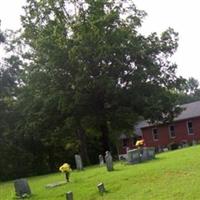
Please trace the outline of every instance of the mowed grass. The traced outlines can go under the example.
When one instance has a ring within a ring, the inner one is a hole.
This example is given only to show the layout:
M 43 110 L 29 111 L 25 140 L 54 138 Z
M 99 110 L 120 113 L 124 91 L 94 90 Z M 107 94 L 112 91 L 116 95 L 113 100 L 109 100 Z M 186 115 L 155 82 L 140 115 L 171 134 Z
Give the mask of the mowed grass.
M 74 195 L 74 200 L 151 200 L 178 200 L 178 199 L 182 200 L 187 199 L 187 200 L 200 199 L 200 145 L 157 155 L 155 160 L 135 165 L 125 165 L 118 162 L 114 164 L 115 171 L 111 172 L 107 172 L 106 168 L 95 166 L 87 168 L 82 172 L 73 171 L 70 178 L 71 182 L 65 185 L 50 189 L 46 189 L 44 185 L 63 180 L 64 178 L 63 174 L 59 173 L 44 176 L 32 177 L 28 179 L 33 195 L 30 199 L 33 200 L 66 200 L 65 193 L 69 191 L 72 191 Z M 13 199 L 14 195 L 13 181 L 5 183 L 0 183 L 0 200 L 8 200 Z M 102 196 L 98 193 L 96 185 L 102 181 L 107 189 L 107 193 Z

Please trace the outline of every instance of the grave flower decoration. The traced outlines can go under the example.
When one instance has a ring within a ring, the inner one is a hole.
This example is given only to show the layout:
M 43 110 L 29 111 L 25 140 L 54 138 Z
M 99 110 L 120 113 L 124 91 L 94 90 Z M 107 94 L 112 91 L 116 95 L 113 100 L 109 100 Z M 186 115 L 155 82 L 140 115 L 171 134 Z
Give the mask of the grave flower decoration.
M 63 173 L 65 173 L 65 176 L 68 183 L 69 181 L 69 177 L 70 173 L 72 170 L 69 164 L 68 163 L 64 163 L 63 165 L 59 167 L 59 170 Z

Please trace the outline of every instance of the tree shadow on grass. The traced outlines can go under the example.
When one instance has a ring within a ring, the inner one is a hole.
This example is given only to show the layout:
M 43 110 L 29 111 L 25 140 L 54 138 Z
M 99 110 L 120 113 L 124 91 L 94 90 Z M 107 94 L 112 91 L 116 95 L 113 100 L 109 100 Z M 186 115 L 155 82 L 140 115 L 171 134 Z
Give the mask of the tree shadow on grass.
M 146 164 L 158 162 L 161 160 L 166 159 L 162 157 L 163 158 L 157 157 L 153 158 L 155 159 L 146 160 L 139 163 L 137 164 Z
M 109 172 L 112 172 L 110 173 L 115 172 L 122 171 L 123 169 L 114 168 L 114 170 Z

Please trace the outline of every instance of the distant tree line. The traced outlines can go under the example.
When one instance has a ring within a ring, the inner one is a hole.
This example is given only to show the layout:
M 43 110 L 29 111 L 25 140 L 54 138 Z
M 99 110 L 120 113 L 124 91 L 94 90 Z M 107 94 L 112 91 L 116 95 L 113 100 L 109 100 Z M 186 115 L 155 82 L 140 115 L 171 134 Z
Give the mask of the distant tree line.
M 197 101 L 199 101 L 200 99 L 200 88 L 199 81 L 196 79 L 192 77 L 189 78 L 185 80 L 185 84 L 183 84 L 183 87 L 181 91 L 179 91 L 179 104 L 183 104 L 192 102 Z
M 133 125 L 141 116 L 154 122 L 171 120 L 179 111 L 176 105 L 181 102 L 187 102 L 198 99 L 199 93 L 195 81 L 185 80 L 181 77 L 176 76 L 175 71 L 177 66 L 169 60 L 178 47 L 178 35 L 173 29 L 169 28 L 160 35 L 153 33 L 148 36 L 142 35 L 139 31 L 146 13 L 137 9 L 131 0 L 126 2 L 113 0 L 28 0 L 24 8 L 25 14 L 21 17 L 22 29 L 18 33 L 6 32 L 0 32 L 1 45 L 5 46 L 8 56 L 1 62 L 0 77 L 0 180 L 5 180 L 25 176 L 37 175 L 56 171 L 62 163 L 67 162 L 73 165 L 75 153 L 80 153 L 86 166 L 97 162 L 98 154 L 104 154 L 106 150 L 110 150 L 115 154 L 117 153 L 118 141 L 119 136 L 122 132 L 133 133 Z

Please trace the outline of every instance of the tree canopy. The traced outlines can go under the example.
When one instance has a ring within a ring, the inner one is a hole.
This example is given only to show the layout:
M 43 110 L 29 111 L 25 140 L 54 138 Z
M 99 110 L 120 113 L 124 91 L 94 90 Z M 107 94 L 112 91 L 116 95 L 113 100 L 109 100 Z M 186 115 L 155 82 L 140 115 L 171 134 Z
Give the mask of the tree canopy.
M 116 140 L 122 132 L 132 132 L 133 126 L 141 116 L 154 122 L 170 120 L 177 114 L 175 108 L 178 98 L 174 90 L 181 88 L 183 79 L 176 76 L 176 64 L 171 62 L 170 58 L 178 48 L 178 34 L 170 27 L 160 35 L 153 33 L 147 36 L 142 35 L 139 30 L 146 15 L 144 11 L 138 10 L 132 1 L 100 0 L 28 0 L 24 8 L 25 14 L 21 17 L 22 29 L 20 37 L 14 41 L 16 46 L 22 49 L 15 58 L 13 65 L 20 62 L 20 78 L 21 84 L 17 84 L 18 92 L 16 96 L 15 110 L 19 114 L 13 131 L 17 131 L 17 135 L 20 140 L 25 151 L 30 153 L 35 161 L 39 161 L 41 165 L 37 168 L 45 167 L 52 172 L 67 154 L 66 159 L 72 158 L 73 153 L 81 153 L 85 163 L 90 163 L 92 157 L 109 149 L 114 150 Z

